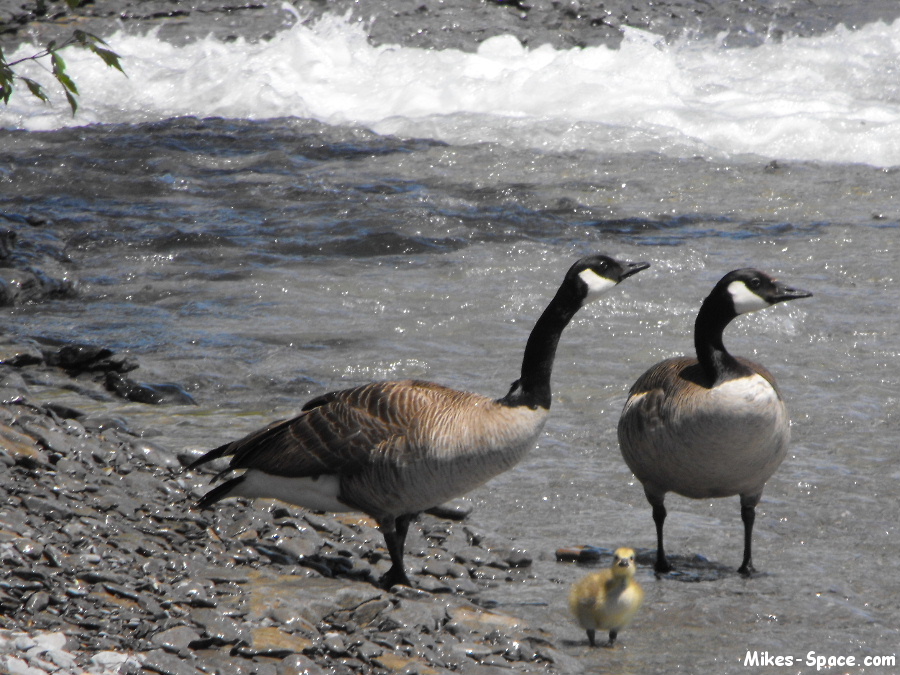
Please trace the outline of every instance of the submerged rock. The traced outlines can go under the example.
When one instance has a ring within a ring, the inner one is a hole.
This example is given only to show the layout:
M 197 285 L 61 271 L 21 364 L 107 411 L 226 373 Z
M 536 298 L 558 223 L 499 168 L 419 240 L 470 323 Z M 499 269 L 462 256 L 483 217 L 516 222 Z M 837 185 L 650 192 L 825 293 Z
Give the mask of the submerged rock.
M 139 383 L 116 372 L 108 372 L 105 381 L 107 389 L 128 400 L 143 403 L 156 404 L 196 405 L 196 401 L 182 388 L 178 385 L 173 383 L 157 384 Z

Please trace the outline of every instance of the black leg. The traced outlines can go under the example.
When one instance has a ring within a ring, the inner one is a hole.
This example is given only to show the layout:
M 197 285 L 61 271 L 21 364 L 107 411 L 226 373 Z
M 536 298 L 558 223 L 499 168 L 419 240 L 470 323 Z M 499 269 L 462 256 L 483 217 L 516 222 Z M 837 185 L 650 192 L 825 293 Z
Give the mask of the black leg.
M 587 629 L 586 631 L 588 638 L 590 647 L 596 647 L 595 636 L 595 630 L 593 629 Z
M 755 504 L 748 504 L 742 503 L 741 508 L 741 516 L 744 526 L 744 551 L 742 565 L 737 571 L 744 576 L 750 576 L 755 570 L 752 563 L 752 533 L 755 520 Z
M 662 574 L 670 572 L 672 568 L 667 559 L 664 548 L 663 539 L 663 528 L 667 513 L 666 509 L 663 503 L 660 501 L 656 503 L 651 502 L 653 511 L 653 518 L 656 526 L 657 540 L 657 558 L 655 566 L 655 571 Z
M 393 565 L 386 574 L 381 578 L 380 583 L 386 588 L 399 584 L 412 586 L 405 572 L 403 558 L 405 543 L 409 525 L 415 514 L 405 514 L 395 518 L 379 519 L 379 526 L 385 539 L 386 545 Z
M 612 629 L 609 633 L 609 640 L 605 647 L 612 648 L 617 638 L 617 631 Z

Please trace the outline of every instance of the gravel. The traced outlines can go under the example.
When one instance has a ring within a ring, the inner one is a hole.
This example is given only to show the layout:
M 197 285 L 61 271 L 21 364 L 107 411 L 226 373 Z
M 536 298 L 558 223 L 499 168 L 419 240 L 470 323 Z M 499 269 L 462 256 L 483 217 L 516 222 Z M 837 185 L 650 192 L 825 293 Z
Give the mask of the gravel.
M 528 574 L 531 558 L 495 534 L 476 531 L 464 520 L 471 507 L 461 502 L 422 516 L 410 531 L 407 560 L 416 588 L 380 589 L 375 582 L 391 564 L 374 523 L 358 513 L 331 517 L 269 501 L 227 501 L 211 512 L 192 509 L 211 476 L 183 471 L 192 456 L 147 440 L 153 430 L 138 430 L 128 420 L 96 418 L 79 411 L 68 393 L 64 407 L 44 398 L 45 392 L 74 391 L 88 408 L 99 397 L 119 396 L 104 385 L 106 375 L 119 369 L 139 370 L 137 362 L 88 346 L 0 341 L 0 671 L 14 674 L 153 673 L 192 675 L 199 673 L 429 673 L 572 672 L 576 666 L 541 629 L 485 607 L 484 590 Z M 59 358 L 60 352 L 94 355 L 74 363 Z

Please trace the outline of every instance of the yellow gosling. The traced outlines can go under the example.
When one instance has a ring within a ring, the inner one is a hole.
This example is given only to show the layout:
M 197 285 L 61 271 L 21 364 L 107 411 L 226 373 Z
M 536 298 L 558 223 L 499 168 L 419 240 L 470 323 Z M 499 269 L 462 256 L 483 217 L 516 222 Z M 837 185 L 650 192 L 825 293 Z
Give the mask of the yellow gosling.
M 572 586 L 569 596 L 569 608 L 577 623 L 585 629 L 591 646 L 595 646 L 595 632 L 598 628 L 609 632 L 609 640 L 605 647 L 612 647 L 620 630 L 629 624 L 642 604 L 644 594 L 642 588 L 634 578 L 636 569 L 634 549 L 629 548 L 620 548 L 615 551 L 613 563 L 610 568 L 586 576 Z

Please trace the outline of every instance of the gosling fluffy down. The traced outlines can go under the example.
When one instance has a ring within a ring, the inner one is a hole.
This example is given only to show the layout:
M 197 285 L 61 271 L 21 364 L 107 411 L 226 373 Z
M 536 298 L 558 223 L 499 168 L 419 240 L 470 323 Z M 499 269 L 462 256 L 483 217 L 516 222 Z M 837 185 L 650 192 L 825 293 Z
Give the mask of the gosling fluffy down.
M 586 630 L 589 642 L 592 647 L 596 646 L 595 633 L 597 629 L 608 631 L 609 639 L 605 646 L 610 648 L 614 645 L 619 631 L 630 623 L 641 606 L 644 595 L 643 589 L 634 578 L 636 569 L 635 562 L 635 551 L 630 548 L 619 548 L 615 552 L 611 567 L 584 577 L 573 585 L 569 594 L 569 608 L 577 623 Z

